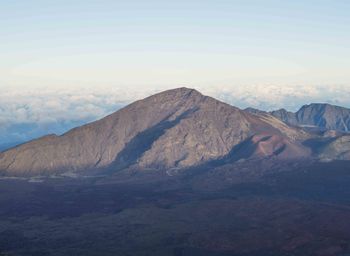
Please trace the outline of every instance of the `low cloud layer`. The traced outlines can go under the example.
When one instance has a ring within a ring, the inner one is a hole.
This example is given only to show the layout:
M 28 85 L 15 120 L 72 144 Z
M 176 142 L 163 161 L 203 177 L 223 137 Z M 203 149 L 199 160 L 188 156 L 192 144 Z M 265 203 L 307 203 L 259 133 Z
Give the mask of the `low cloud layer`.
M 264 110 L 274 110 L 282 108 L 292 111 L 296 111 L 303 105 L 313 103 L 329 103 L 346 107 L 350 107 L 350 86 L 343 86 L 339 85 L 327 86 L 323 85 L 315 86 L 288 86 L 266 85 L 252 85 L 250 86 L 224 87 L 218 88 L 213 87 L 205 89 L 204 92 L 221 100 L 241 108 L 252 107 Z
M 104 93 L 91 92 L 87 90 L 67 90 L 63 91 L 55 90 L 40 90 L 26 91 L 12 90 L 6 91 L 2 90 L 0 97 L 0 144 L 5 144 L 13 142 L 21 142 L 41 136 L 48 133 L 53 133 L 60 134 L 74 127 L 100 118 L 120 108 L 133 99 L 121 92 L 117 93 L 113 93 L 103 92 Z
M 24 141 L 38 137 L 48 133 L 60 134 L 74 127 L 103 117 L 115 111 L 133 101 L 163 90 L 163 88 L 142 90 L 117 88 L 106 89 L 76 89 L 54 90 L 50 89 L 24 90 L 13 89 L 9 90 L 1 89 L 0 98 L 0 145 Z M 284 86 L 262 85 L 249 86 L 213 87 L 195 87 L 204 94 L 214 97 L 241 108 L 253 107 L 265 110 L 284 108 L 294 111 L 303 105 L 313 102 L 325 102 L 350 108 L 350 88 L 346 86 Z

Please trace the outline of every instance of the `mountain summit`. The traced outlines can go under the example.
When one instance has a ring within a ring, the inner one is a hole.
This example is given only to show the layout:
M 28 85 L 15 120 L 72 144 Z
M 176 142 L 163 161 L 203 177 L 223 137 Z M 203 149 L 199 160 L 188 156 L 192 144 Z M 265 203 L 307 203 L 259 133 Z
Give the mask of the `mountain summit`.
M 74 129 L 60 136 L 49 135 L 8 150 L 0 154 L 0 170 L 5 175 L 29 175 L 60 173 L 70 171 L 77 171 L 105 169 L 118 170 L 130 167 L 163 169 L 191 167 L 228 156 L 241 143 L 249 140 L 251 149 L 256 146 L 257 150 L 249 151 L 249 157 L 255 157 L 254 152 L 258 152 L 257 156 L 268 156 L 295 157 L 306 156 L 309 152 L 298 142 L 308 136 L 305 132 L 288 126 L 276 118 L 269 116 L 256 116 L 202 94 L 193 89 L 179 88 L 162 92 L 135 102 L 100 120 Z

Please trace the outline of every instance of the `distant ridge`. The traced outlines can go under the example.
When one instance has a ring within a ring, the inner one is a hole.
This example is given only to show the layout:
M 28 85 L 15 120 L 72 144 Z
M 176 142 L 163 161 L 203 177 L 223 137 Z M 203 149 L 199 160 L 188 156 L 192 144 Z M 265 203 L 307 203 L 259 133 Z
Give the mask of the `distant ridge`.
M 291 112 L 284 109 L 280 109 L 275 111 L 267 112 L 288 124 L 296 126 L 304 126 L 312 128 L 312 127 L 320 129 L 322 131 L 330 130 L 334 130 L 342 132 L 350 132 L 350 109 L 342 107 L 329 104 L 319 103 L 312 103 L 314 104 L 306 105 L 302 106 L 297 112 Z M 264 113 L 268 113 L 252 108 L 248 108 L 244 111 L 255 114 Z

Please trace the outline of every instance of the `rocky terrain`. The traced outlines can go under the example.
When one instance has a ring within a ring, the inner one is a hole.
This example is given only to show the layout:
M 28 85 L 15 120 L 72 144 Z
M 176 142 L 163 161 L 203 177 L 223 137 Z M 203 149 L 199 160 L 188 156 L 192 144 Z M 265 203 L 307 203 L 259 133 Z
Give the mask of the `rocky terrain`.
M 74 129 L 61 136 L 49 135 L 12 148 L 0 154 L 0 256 L 120 255 L 153 256 L 342 256 L 350 254 L 350 172 L 350 136 L 346 131 L 346 110 L 337 111 L 335 117 L 329 116 L 332 110 L 314 107 L 297 114 L 281 111 L 269 113 L 252 109 L 242 110 L 211 98 L 191 89 L 181 88 L 160 93 L 134 103 L 100 120 Z M 298 120 L 304 120 L 305 124 L 300 124 Z
M 250 113 L 257 114 L 270 114 L 275 117 L 290 125 L 303 127 L 308 128 L 312 128 L 315 130 L 325 131 L 330 130 L 349 133 L 350 129 L 350 109 L 338 106 L 328 104 L 324 104 L 312 103 L 314 104 L 306 105 L 302 106 L 297 112 L 290 112 L 285 109 L 281 109 L 269 112 L 266 112 L 252 108 L 245 109 L 245 111 Z
M 74 129 L 61 136 L 49 135 L 8 150 L 0 154 L 0 170 L 3 175 L 12 176 L 27 176 L 61 174 L 66 172 L 109 171 L 116 171 L 128 168 L 169 170 L 174 169 L 184 169 L 201 165 L 230 157 L 233 162 L 241 159 L 258 158 L 298 159 L 309 158 L 348 159 L 347 146 L 327 154 L 327 145 L 323 145 L 319 150 L 315 148 L 317 143 L 304 143 L 310 139 L 321 140 L 329 135 L 321 135 L 306 131 L 297 126 L 315 126 L 326 129 L 335 129 L 341 131 L 346 131 L 349 123 L 349 117 L 346 109 L 325 105 L 314 105 L 306 106 L 294 114 L 282 110 L 269 113 L 251 110 L 243 111 L 237 108 L 204 95 L 194 89 L 181 88 L 163 92 L 133 103 L 118 111 L 100 120 Z
M 132 166 L 136 166 L 140 168 L 182 168 L 194 166 L 226 156 L 234 147 L 255 135 L 261 134 L 274 136 L 274 145 L 270 145 L 271 150 L 263 154 L 276 155 L 282 153 L 284 146 L 289 147 L 293 144 L 300 148 L 304 147 L 299 142 L 309 136 L 305 132 L 286 125 L 275 119 L 252 115 L 232 106 L 203 95 L 197 91 L 185 88 L 180 88 L 161 93 L 136 102 L 100 120 L 81 127 L 76 128 L 61 136 L 49 135 L 16 147 L 6 151 L 0 155 L 0 170 L 7 175 L 31 175 L 59 173 L 67 171 L 82 171 L 92 169 L 113 169 L 118 170 Z M 293 153 L 287 155 L 293 158 Z M 268 144 L 269 140 L 263 143 Z
M 207 168 L 192 169 L 174 176 L 160 176 L 158 172 L 139 172 L 128 175 L 118 172 L 112 175 L 103 177 L 20 179 L 0 179 L 0 255 L 14 256 L 45 255 L 97 255 L 123 255 L 196 256 L 266 256 L 342 256 L 350 254 L 350 200 L 350 189 L 349 162 L 341 161 L 320 163 L 287 161 L 256 160 Z

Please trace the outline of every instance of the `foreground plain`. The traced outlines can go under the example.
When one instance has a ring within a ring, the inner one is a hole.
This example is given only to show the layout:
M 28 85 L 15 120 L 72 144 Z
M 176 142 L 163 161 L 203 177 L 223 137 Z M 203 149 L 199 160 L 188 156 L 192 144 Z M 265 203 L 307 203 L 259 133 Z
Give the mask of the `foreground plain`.
M 266 171 L 256 173 L 249 162 L 215 168 L 190 170 L 185 173 L 172 176 L 149 172 L 139 173 L 122 173 L 104 177 L 23 179 L 1 179 L 0 184 L 0 255 L 159 255 L 190 256 L 197 255 L 223 256 L 228 255 L 289 255 L 350 255 L 350 183 L 349 162 L 337 161 L 329 163 L 260 163 L 260 169 Z M 247 174 L 242 176 L 241 171 Z

